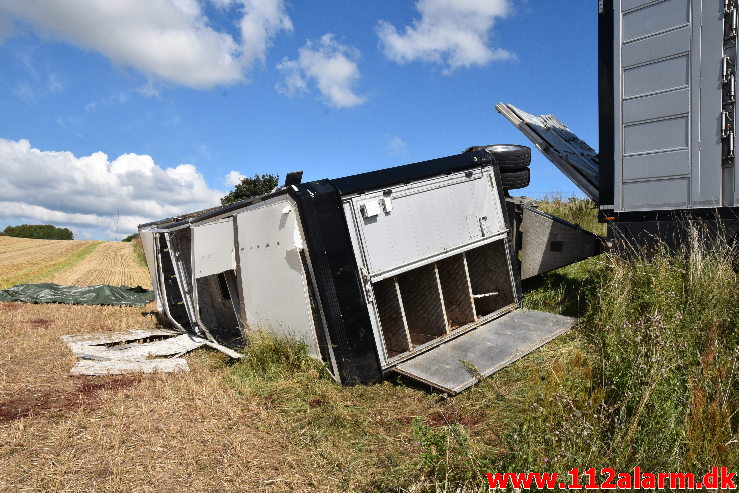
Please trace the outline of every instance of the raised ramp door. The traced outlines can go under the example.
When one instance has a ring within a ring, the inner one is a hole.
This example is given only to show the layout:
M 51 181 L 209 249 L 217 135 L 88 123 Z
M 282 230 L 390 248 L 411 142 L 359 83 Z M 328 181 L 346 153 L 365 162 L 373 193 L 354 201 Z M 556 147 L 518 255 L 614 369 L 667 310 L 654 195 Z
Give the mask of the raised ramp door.
M 515 126 L 559 169 L 593 201 L 598 202 L 599 198 L 599 161 L 596 151 L 570 131 L 571 130 L 553 115 L 534 116 L 509 104 L 499 103 L 495 109 L 504 116 Z
M 481 326 L 449 342 L 424 353 L 395 367 L 395 371 L 449 393 L 456 394 L 540 347 L 570 329 L 576 323 L 573 318 L 532 310 L 517 310 Z

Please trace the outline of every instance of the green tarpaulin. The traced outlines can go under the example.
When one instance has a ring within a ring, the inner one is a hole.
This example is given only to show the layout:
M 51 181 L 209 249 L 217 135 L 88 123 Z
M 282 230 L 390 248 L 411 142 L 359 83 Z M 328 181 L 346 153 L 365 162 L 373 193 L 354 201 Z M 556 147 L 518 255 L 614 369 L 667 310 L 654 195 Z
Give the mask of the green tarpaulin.
M 100 285 L 83 287 L 71 286 L 63 286 L 51 283 L 42 283 L 40 284 L 21 284 L 5 290 L 0 290 L 0 301 L 10 301 L 36 303 L 55 303 L 89 305 L 122 305 L 143 306 L 154 300 L 154 293 L 138 286 L 134 288 L 123 286 Z

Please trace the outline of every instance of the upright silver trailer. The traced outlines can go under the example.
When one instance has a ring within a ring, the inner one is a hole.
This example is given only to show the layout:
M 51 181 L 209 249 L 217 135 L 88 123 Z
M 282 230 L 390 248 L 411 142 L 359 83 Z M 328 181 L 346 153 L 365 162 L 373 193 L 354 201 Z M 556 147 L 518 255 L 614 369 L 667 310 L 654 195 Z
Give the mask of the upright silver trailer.
M 509 104 L 499 104 L 497 109 L 521 130 L 600 207 L 601 219 L 610 223 L 609 235 L 619 239 L 635 237 L 644 240 L 651 234 L 669 241 L 678 224 L 687 219 L 718 220 L 730 234 L 736 234 L 739 199 L 739 175 L 736 171 L 736 152 L 737 0 L 599 0 L 599 70 L 600 148 L 598 153 L 577 138 L 552 115 L 533 116 Z
M 160 311 L 178 328 L 233 347 L 244 343 L 251 331 L 258 330 L 302 340 L 315 358 L 322 360 L 342 384 L 374 382 L 393 370 L 449 392 L 458 392 L 564 332 L 574 323 L 571 318 L 521 309 L 521 267 L 531 276 L 599 252 L 600 238 L 529 207 L 507 203 L 502 183 L 515 186 L 528 162 L 503 157 L 516 149 L 493 146 L 471 149 L 459 155 L 336 179 L 286 185 L 267 195 L 236 204 L 140 226 L 140 230 Z M 511 220 L 530 224 L 522 241 Z

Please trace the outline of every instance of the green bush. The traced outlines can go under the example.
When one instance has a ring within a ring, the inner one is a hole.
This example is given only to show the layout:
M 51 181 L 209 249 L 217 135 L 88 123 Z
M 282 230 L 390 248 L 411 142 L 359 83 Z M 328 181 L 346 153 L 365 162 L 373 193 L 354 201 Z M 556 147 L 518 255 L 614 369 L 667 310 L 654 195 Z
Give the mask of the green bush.
M 128 236 L 121 240 L 123 242 L 130 242 L 136 239 L 140 238 L 140 237 L 139 233 L 135 233 Z
M 61 240 L 74 240 L 72 231 L 66 228 L 58 228 L 52 225 L 33 225 L 25 224 L 23 225 L 6 227 L 1 234 L 7 236 L 23 238 Z

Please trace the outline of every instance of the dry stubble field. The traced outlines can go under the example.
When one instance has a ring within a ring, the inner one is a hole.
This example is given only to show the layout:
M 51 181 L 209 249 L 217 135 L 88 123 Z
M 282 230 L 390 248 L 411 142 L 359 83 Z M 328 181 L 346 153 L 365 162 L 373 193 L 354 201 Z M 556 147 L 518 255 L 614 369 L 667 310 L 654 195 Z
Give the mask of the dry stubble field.
M 156 308 L 108 307 L 0 303 L 0 456 L 0 491 L 210 491 L 270 489 L 270 484 L 280 485 L 285 481 L 301 481 L 298 473 L 284 473 L 283 445 L 278 436 L 267 436 L 254 427 L 263 411 L 246 407 L 224 383 L 222 357 L 205 351 L 188 356 L 192 370 L 189 374 L 106 377 L 69 377 L 67 372 L 76 361 L 59 337 L 66 334 L 111 331 L 156 327 L 156 320 L 146 312 Z M 136 261 L 131 243 L 35 240 L 0 237 L 0 288 L 26 282 L 53 282 L 70 285 L 114 284 L 151 286 L 146 269 Z

